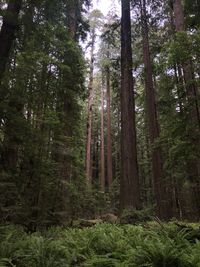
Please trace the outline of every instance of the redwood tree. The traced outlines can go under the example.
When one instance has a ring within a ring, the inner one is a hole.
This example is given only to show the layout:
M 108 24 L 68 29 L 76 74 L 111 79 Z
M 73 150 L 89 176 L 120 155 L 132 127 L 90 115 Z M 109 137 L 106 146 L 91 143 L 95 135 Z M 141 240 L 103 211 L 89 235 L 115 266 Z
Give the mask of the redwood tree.
M 86 180 L 88 185 L 90 185 L 92 181 L 92 170 L 91 153 L 92 133 L 92 123 L 94 92 L 94 62 L 95 58 L 94 54 L 95 50 L 96 32 L 97 28 L 101 26 L 101 19 L 103 15 L 102 14 L 99 10 L 93 10 L 90 14 L 90 30 L 91 28 L 90 42 L 89 44 L 91 48 L 90 53 L 89 80 L 88 89 L 89 93 L 88 100 L 88 111 L 87 126 L 86 147 L 86 156 L 85 160 L 86 176 Z
M 198 100 L 198 94 L 197 85 L 195 79 L 193 62 L 192 61 L 192 57 L 188 50 L 188 55 L 183 57 L 180 64 L 183 70 L 183 77 L 185 85 L 186 91 L 186 101 L 187 119 L 186 134 L 195 154 L 195 157 L 189 158 L 187 160 L 188 176 L 190 183 L 191 181 L 195 214 L 197 211 L 199 216 L 200 212 L 200 208 L 199 210 L 200 200 L 199 196 L 200 188 L 200 184 L 199 180 L 200 174 L 200 162 L 199 158 L 200 152 L 200 138 L 199 140 L 200 132 L 200 112 Z M 174 38 L 178 38 L 185 33 L 185 39 L 189 38 L 187 35 L 186 31 L 184 13 L 184 9 L 181 0 L 174 0 L 173 3 L 174 23 L 177 34 Z
M 195 120 L 196 125 L 200 128 L 200 114 L 197 97 L 197 90 L 194 77 L 192 60 L 193 59 L 189 58 L 182 63 L 184 79 L 186 86 L 186 92 L 189 104 L 190 104 L 190 110 L 193 120 Z M 177 33 L 184 32 L 185 32 L 184 12 L 181 0 L 175 0 L 174 2 L 173 0 L 173 5 L 174 19 L 175 29 Z
M 104 81 L 102 81 L 101 96 L 101 171 L 100 182 L 101 190 L 104 191 L 105 191 L 105 157 L 104 140 Z
M 0 81 L 5 71 L 7 62 L 8 62 L 9 57 L 12 46 L 15 39 L 15 34 L 18 27 L 18 18 L 20 10 L 21 10 L 22 0 L 10 0 L 8 4 L 5 16 L 3 18 L 3 23 L 1 28 L 0 37 Z
M 145 70 L 145 80 L 146 102 L 147 118 L 149 133 L 150 142 L 152 146 L 152 165 L 153 177 L 155 200 L 156 198 L 157 215 L 162 218 L 165 218 L 167 215 L 167 211 L 165 208 L 166 204 L 165 200 L 166 194 L 164 186 L 163 177 L 163 168 L 161 148 L 159 146 L 155 147 L 155 142 L 157 138 L 159 138 L 160 133 L 159 132 L 159 124 L 157 116 L 156 102 L 155 89 L 153 81 L 153 73 L 152 64 L 150 56 L 149 40 L 148 31 L 148 27 L 146 7 L 146 0 L 140 0 L 141 12 L 142 33 L 143 43 L 143 55 Z
M 137 156 L 136 135 L 135 118 L 135 112 L 134 89 L 132 71 L 132 59 L 131 36 L 131 30 L 130 7 L 130 0 L 123 0 L 121 5 L 122 9 L 121 28 L 121 170 L 120 193 L 120 201 L 121 211 L 125 208 L 139 208 L 140 204 L 139 181 L 138 169 Z
M 88 112 L 87 127 L 87 131 L 86 150 L 86 179 L 88 184 L 91 184 L 92 177 L 91 172 L 91 151 L 92 131 L 92 117 L 93 111 L 92 113 L 93 103 L 93 98 L 94 92 L 93 83 L 94 77 L 93 79 L 94 65 L 94 48 L 96 35 L 95 34 L 95 29 L 93 28 L 91 35 L 91 43 L 90 62 L 90 68 L 89 79 L 89 83 L 88 90 L 89 88 L 88 107 Z
M 106 83 L 107 95 L 106 93 L 107 99 L 107 175 L 108 189 L 109 189 L 112 183 L 113 179 L 112 162 L 112 143 L 111 126 L 111 104 L 110 87 L 110 69 L 108 65 L 106 68 Z M 107 55 L 108 57 L 109 59 L 109 50 Z

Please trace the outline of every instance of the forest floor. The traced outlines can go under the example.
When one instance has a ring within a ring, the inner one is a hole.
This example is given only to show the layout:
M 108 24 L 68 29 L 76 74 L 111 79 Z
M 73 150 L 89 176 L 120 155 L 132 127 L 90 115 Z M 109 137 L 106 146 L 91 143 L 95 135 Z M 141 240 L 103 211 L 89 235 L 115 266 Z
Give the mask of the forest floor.
M 168 223 L 160 225 L 154 222 L 150 222 L 137 225 L 116 225 L 105 223 L 98 224 L 92 227 L 80 228 L 66 228 L 54 227 L 47 230 L 30 234 L 26 233 L 21 227 L 11 226 L 0 226 L 0 267 L 62 267 L 83 266 L 87 267 L 91 266 L 98 267 L 145 267 L 150 266 L 155 267 L 159 267 L 163 266 L 168 267 L 200 267 L 200 229 L 198 224 Z

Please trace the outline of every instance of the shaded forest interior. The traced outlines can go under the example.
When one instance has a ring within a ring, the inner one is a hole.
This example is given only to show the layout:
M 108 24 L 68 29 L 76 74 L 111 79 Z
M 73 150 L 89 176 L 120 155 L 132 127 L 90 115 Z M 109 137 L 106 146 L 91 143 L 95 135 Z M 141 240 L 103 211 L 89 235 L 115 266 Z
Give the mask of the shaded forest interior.
M 177 219 L 195 221 L 200 219 L 200 30 L 200 2 L 193 0 L 171 0 L 165 1 L 121 0 L 121 18 L 114 6 L 105 17 L 98 9 L 92 9 L 90 0 L 0 0 L 0 176 L 0 222 L 24 225 L 30 231 L 54 225 L 67 225 L 78 218 L 87 219 L 98 218 L 107 214 L 140 220 L 147 220 L 155 215 L 161 220 Z

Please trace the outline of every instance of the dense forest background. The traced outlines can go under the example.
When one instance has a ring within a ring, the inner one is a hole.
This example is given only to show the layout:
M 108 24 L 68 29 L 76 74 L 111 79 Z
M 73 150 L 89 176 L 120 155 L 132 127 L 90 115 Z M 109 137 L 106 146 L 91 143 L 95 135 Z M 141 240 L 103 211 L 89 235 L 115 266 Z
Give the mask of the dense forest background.
M 122 18 L 118 17 L 114 8 L 105 16 L 98 10 L 93 10 L 89 0 L 1 0 L 0 29 L 0 219 L 2 223 L 9 222 L 23 225 L 32 231 L 40 227 L 66 224 L 77 218 L 95 218 L 107 213 L 126 215 L 131 213 L 140 216 L 154 215 L 166 220 L 174 218 L 180 219 L 197 220 L 200 216 L 200 108 L 199 98 L 200 78 L 200 2 L 193 0 L 170 0 L 166 1 L 152 0 L 122 0 Z

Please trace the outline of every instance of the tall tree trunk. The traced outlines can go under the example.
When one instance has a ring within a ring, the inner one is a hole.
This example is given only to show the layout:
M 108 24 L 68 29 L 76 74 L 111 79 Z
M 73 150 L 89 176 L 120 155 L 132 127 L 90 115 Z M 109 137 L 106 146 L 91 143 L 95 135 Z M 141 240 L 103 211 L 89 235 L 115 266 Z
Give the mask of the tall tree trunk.
M 135 108 L 134 91 L 132 71 L 132 59 L 131 36 L 131 31 L 130 8 L 130 0 L 123 0 L 121 5 L 122 5 L 121 33 L 121 165 L 120 198 L 120 205 L 121 211 L 125 208 L 140 208 L 139 178 L 138 171 L 137 154 L 136 137 L 135 114 Z
M 15 39 L 15 35 L 18 25 L 18 18 L 20 10 L 21 10 L 22 0 L 10 0 L 7 7 L 6 14 L 3 19 L 3 23 L 1 28 L 0 37 L 0 82 L 2 78 L 6 68 L 6 65 L 8 61 L 12 46 Z
M 152 164 L 154 188 L 155 200 L 156 200 L 157 214 L 160 218 L 166 218 L 167 214 L 165 199 L 166 194 L 163 182 L 163 168 L 161 148 L 159 147 L 153 147 L 157 138 L 159 138 L 160 133 L 159 132 L 159 125 L 157 117 L 156 103 L 155 90 L 153 82 L 153 74 L 152 65 L 150 57 L 148 27 L 146 9 L 146 0 L 140 0 L 141 8 L 142 29 L 143 45 L 143 54 L 145 69 L 145 81 L 146 99 L 147 113 L 149 133 L 150 142 L 152 146 Z
M 92 175 L 94 184 L 95 183 L 99 183 L 97 182 L 101 179 L 99 179 L 99 126 L 97 121 L 95 121 L 96 125 L 96 128 L 94 132 L 93 145 L 93 156 L 92 160 L 93 164 L 93 168 Z
M 89 89 L 88 108 L 88 112 L 87 127 L 87 131 L 86 150 L 86 180 L 88 185 L 90 185 L 92 181 L 91 172 L 91 151 L 92 133 L 92 123 L 93 105 L 93 100 L 94 94 L 93 81 L 94 63 L 94 53 L 95 35 L 95 31 L 94 28 L 92 32 L 91 43 L 90 64 L 90 71 L 89 84 L 88 89 Z
M 200 113 L 197 95 L 198 94 L 193 69 L 192 59 L 190 58 L 182 63 L 184 82 L 185 82 L 187 101 L 188 118 L 187 127 L 187 134 L 196 154 L 196 159 L 188 159 L 188 177 L 192 184 L 192 194 L 194 198 L 194 206 L 195 208 L 194 213 L 198 213 L 200 217 L 200 200 L 199 196 L 200 190 L 200 184 L 199 180 L 200 174 L 200 162 L 199 158 L 200 150 L 200 142 L 199 138 L 200 130 Z M 186 32 L 185 25 L 184 16 L 184 12 L 181 0 L 174 0 L 173 3 L 174 21 L 176 32 Z
M 174 20 L 175 29 L 177 32 L 184 31 L 185 31 L 184 17 L 184 13 L 183 9 L 182 2 L 181 0 L 174 0 L 173 3 Z
M 192 60 L 185 60 L 187 61 L 182 64 L 184 78 L 186 85 L 186 92 L 188 100 L 190 107 L 190 111 L 193 118 L 194 119 L 195 119 L 198 126 L 200 129 L 200 114 L 197 97 L 197 91 L 196 84 L 194 80 L 193 67 Z M 184 13 L 182 4 L 181 0 L 174 0 L 173 3 L 174 21 L 176 32 L 184 32 L 185 30 L 184 17 Z
M 111 127 L 111 106 L 110 89 L 110 71 L 109 67 L 107 67 L 106 74 L 106 80 L 107 98 L 107 180 L 108 188 L 109 190 L 113 180 L 113 174 L 112 157 L 112 144 Z M 108 56 L 109 58 L 109 55 Z
M 182 116 L 183 112 L 183 107 L 182 94 L 181 90 L 182 91 L 184 87 L 184 84 L 182 82 L 181 74 L 180 70 L 181 71 L 179 66 L 175 64 L 174 66 L 175 80 L 176 85 L 177 89 L 178 107 L 179 106 L 180 113 Z
M 104 82 L 102 82 L 101 95 L 101 170 L 100 183 L 101 191 L 105 192 L 105 153 L 104 146 L 105 148 L 104 139 Z
M 77 25 L 78 17 L 77 10 L 78 4 L 77 0 L 72 0 L 71 2 L 70 0 L 68 12 L 69 13 L 68 18 L 68 24 L 69 32 L 71 36 L 71 37 L 74 41 L 76 38 Z

